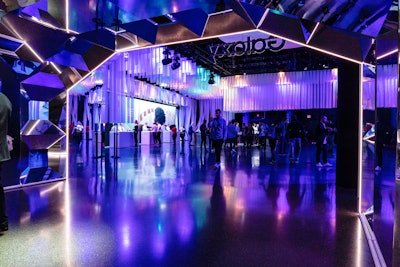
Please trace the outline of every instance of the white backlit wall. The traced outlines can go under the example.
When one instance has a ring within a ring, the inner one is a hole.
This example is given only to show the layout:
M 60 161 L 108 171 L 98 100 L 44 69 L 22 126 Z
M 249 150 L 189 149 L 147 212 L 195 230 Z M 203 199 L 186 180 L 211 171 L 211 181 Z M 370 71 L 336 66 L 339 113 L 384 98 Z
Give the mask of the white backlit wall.
M 137 119 L 140 124 L 146 124 L 150 127 L 156 120 L 155 113 L 157 109 L 161 109 L 165 115 L 165 119 L 164 123 L 168 125 L 176 124 L 176 107 L 142 100 L 136 99 L 134 101 L 134 118 Z
M 199 128 L 205 118 L 208 123 L 211 117 L 215 117 L 215 110 L 219 108 L 222 112 L 222 117 L 227 121 L 234 119 L 234 113 L 232 112 L 226 112 L 224 109 L 224 103 L 223 98 L 217 98 L 219 99 L 200 100 L 199 103 L 200 115 L 199 120 L 196 126 L 198 130 Z
M 376 73 L 377 77 L 377 82 L 375 85 L 375 79 L 371 78 L 364 78 L 363 85 L 363 109 L 370 110 L 375 110 L 375 87 L 377 87 L 376 98 L 377 98 L 376 107 L 379 108 L 397 108 L 397 78 L 398 64 L 393 65 L 378 65 Z
M 221 86 L 224 95 L 223 102 L 224 110 L 234 112 L 258 111 L 263 110 L 285 110 L 308 109 L 333 108 L 337 108 L 337 69 L 326 70 L 280 73 L 274 73 L 253 75 L 235 76 L 221 78 Z M 377 68 L 377 107 L 397 108 L 397 74 L 398 68 L 395 63 L 394 65 L 379 65 Z M 374 109 L 375 80 L 370 78 L 365 78 L 363 84 L 363 109 Z
M 180 119 L 179 122 L 188 125 L 196 115 L 197 103 L 195 99 L 179 94 L 174 91 L 167 90 L 151 84 L 135 79 L 135 75 L 132 73 L 140 68 L 144 71 L 144 67 L 136 66 L 134 63 L 136 59 L 131 56 L 127 57 L 124 54 L 106 63 L 102 68 L 106 73 L 103 80 L 104 84 L 102 89 L 103 93 L 103 100 L 104 106 L 102 109 L 101 122 L 114 122 L 133 123 L 135 119 L 134 108 L 135 103 L 134 99 L 137 98 L 158 102 L 169 105 L 179 106 L 181 110 L 185 110 L 185 119 Z M 147 55 L 150 61 L 150 55 L 148 52 Z M 166 75 L 161 73 L 158 75 Z
M 363 100 L 362 106 L 364 110 L 375 110 L 375 79 L 371 78 L 364 77 L 363 82 L 363 87 L 362 89 L 363 95 L 362 102 Z
M 377 108 L 397 108 L 397 84 L 398 80 L 397 77 L 398 67 L 397 63 L 392 65 L 378 65 L 377 70 Z
M 327 108 L 337 108 L 337 70 L 330 70 L 277 73 L 224 77 L 217 80 L 217 86 L 212 86 L 199 99 L 200 117 L 196 126 L 199 127 L 203 119 L 209 120 L 213 116 L 216 108 L 222 109 L 225 120 L 232 120 L 235 112 L 278 110 L 312 109 Z M 139 71 L 139 66 L 134 65 L 135 59 L 122 54 L 101 67 L 103 83 L 102 89 L 96 92 L 101 93 L 101 111 L 99 108 L 99 114 L 93 117 L 94 123 L 101 122 L 122 122 L 133 123 L 135 119 L 134 112 L 134 98 L 138 98 L 150 100 L 180 107 L 177 113 L 176 124 L 188 126 L 195 121 L 197 110 L 197 103 L 195 99 L 182 94 L 140 81 L 134 78 L 133 70 Z M 391 65 L 377 66 L 377 108 L 397 108 L 397 64 Z M 365 78 L 363 85 L 363 109 L 374 109 L 374 96 L 375 80 L 370 78 Z M 79 93 L 71 94 L 70 108 L 71 122 L 77 122 L 78 103 L 77 98 Z M 193 84 L 205 84 L 208 76 L 207 72 L 196 70 L 199 80 Z M 165 67 L 161 63 L 158 72 L 161 80 L 165 74 Z M 91 116 L 86 103 L 85 106 L 86 117 L 90 122 Z M 205 89 L 201 87 L 189 89 L 198 93 Z M 179 74 L 187 80 L 189 75 Z
M 236 76 L 221 78 L 221 86 L 224 92 L 224 110 L 233 112 L 244 111 L 277 110 L 311 109 L 328 108 L 335 108 L 337 104 L 337 69 L 331 70 L 312 71 L 294 72 L 286 72 L 251 75 Z
M 74 123 L 75 126 L 78 120 L 78 99 L 79 95 L 77 94 L 70 94 L 69 102 L 69 106 L 70 118 L 70 123 Z

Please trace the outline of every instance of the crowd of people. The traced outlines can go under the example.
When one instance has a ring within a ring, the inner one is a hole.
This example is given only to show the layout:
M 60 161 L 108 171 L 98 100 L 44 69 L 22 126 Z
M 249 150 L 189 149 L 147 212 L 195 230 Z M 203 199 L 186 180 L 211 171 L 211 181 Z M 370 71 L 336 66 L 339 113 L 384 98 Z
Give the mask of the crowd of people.
M 162 125 L 156 121 L 149 130 L 152 131 L 154 145 L 161 145 L 161 133 L 166 130 L 171 132 L 173 144 L 176 145 L 179 139 L 183 146 L 186 140 L 189 146 L 193 146 L 197 145 L 197 134 L 200 135 L 200 150 L 205 153 L 210 152 L 216 154 L 216 160 L 215 167 L 219 169 L 221 152 L 223 148 L 229 151 L 233 157 L 236 153 L 240 142 L 246 150 L 256 146 L 262 152 L 269 150 L 271 156 L 270 163 L 275 165 L 276 161 L 276 155 L 288 155 L 291 164 L 298 164 L 300 159 L 301 151 L 303 142 L 309 142 L 308 138 L 309 130 L 305 128 L 304 124 L 298 119 L 296 115 L 292 115 L 289 120 L 285 116 L 281 121 L 273 120 L 270 123 L 265 119 L 241 124 L 237 121 L 233 120 L 227 121 L 221 115 L 221 109 L 215 110 L 215 116 L 208 121 L 205 118 L 197 129 L 194 123 L 189 124 L 188 131 L 183 125 L 179 128 L 175 125 Z M 316 126 L 314 139 L 316 146 L 316 167 L 326 167 L 333 166 L 327 160 L 327 153 L 332 145 L 335 131 L 326 116 L 321 116 L 320 120 Z M 137 127 L 138 123 L 135 120 L 135 146 L 137 146 Z
M 301 152 L 303 142 L 310 142 L 310 130 L 305 127 L 303 122 L 298 119 L 296 115 L 291 115 L 289 120 L 285 117 L 278 121 L 274 119 L 269 120 L 264 118 L 241 124 L 235 120 L 226 121 L 221 115 L 221 109 L 215 110 L 215 117 L 211 117 L 208 121 L 205 118 L 200 126 L 196 127 L 195 123 L 190 123 L 187 131 L 184 125 L 179 128 L 175 125 L 169 125 L 158 122 L 154 122 L 151 127 L 146 124 L 142 125 L 136 120 L 133 125 L 134 146 L 137 147 L 140 142 L 141 131 L 150 131 L 152 138 L 152 144 L 159 147 L 162 143 L 162 132 L 170 132 L 173 144 L 176 145 L 179 141 L 184 146 L 186 141 L 189 146 L 197 146 L 197 136 L 200 135 L 200 148 L 203 153 L 216 153 L 217 161 L 216 166 L 219 167 L 220 152 L 222 148 L 229 150 L 232 156 L 236 155 L 239 144 L 242 144 L 243 148 L 248 149 L 256 146 L 261 152 L 266 152 L 268 148 L 271 156 L 270 163 L 276 164 L 276 155 L 288 155 L 291 164 L 299 164 Z M 326 116 L 321 116 L 319 121 L 315 128 L 313 139 L 316 145 L 316 153 L 315 158 L 317 167 L 326 167 L 333 166 L 327 160 L 327 153 L 331 151 L 333 146 L 335 129 L 331 122 L 329 122 Z M 76 144 L 80 145 L 84 129 L 83 125 L 78 121 L 72 132 Z M 378 163 L 379 168 L 382 166 Z

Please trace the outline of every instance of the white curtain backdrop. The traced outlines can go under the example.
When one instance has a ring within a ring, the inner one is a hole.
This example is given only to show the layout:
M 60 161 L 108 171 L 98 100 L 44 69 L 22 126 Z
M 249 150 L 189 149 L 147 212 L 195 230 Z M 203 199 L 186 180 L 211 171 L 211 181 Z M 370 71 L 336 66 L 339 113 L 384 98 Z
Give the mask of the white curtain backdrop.
M 222 109 L 224 118 L 228 121 L 234 118 L 234 113 L 256 111 L 337 108 L 337 69 L 327 70 L 263 74 L 223 77 L 218 80 L 218 86 L 211 86 L 211 91 L 207 91 L 210 96 L 204 95 L 198 100 L 172 90 L 168 90 L 134 78 L 139 71 L 150 71 L 150 66 L 141 66 L 144 64 L 138 59 L 146 55 L 149 63 L 152 59 L 150 52 L 141 56 L 130 54 L 129 57 L 121 56 L 104 64 L 99 70 L 104 84 L 101 90 L 96 91 L 96 95 L 89 95 L 90 101 L 101 104 L 100 115 L 94 117 L 94 123 L 103 122 L 113 122 L 132 123 L 137 118 L 133 118 L 133 99 L 137 98 L 154 101 L 170 105 L 179 106 L 177 114 L 176 123 L 180 128 L 183 124 L 187 129 L 192 122 L 197 130 L 204 119 L 208 120 L 215 115 L 215 109 Z M 397 79 L 398 65 L 377 66 L 377 108 L 397 108 Z M 375 80 L 371 78 L 365 78 L 363 84 L 363 109 L 374 109 Z M 71 122 L 77 123 L 78 101 L 77 93 L 71 92 L 70 104 Z M 156 69 L 152 73 L 153 77 L 159 76 L 161 82 L 166 71 L 179 76 L 179 72 L 171 72 L 170 67 L 167 71 L 162 64 L 158 64 Z M 84 124 L 86 118 L 90 121 L 91 117 L 86 100 L 85 105 Z M 203 72 L 199 72 L 201 84 L 207 83 L 207 76 Z M 183 80 L 188 79 L 189 75 L 184 75 L 180 72 Z M 186 90 L 204 90 L 194 87 Z M 194 71 L 188 67 L 187 72 Z M 198 112 L 199 120 L 195 121 Z M 161 50 L 157 50 L 159 56 Z M 192 86 L 196 86 L 195 82 Z
M 221 78 L 221 84 L 224 94 L 224 110 L 232 112 L 243 112 L 252 111 L 275 110 L 313 109 L 324 108 L 335 108 L 337 104 L 337 69 L 330 70 L 278 73 L 273 73 L 252 75 L 236 76 Z
M 326 70 L 280 73 L 275 73 L 251 75 L 226 77 L 221 78 L 221 88 L 223 89 L 224 101 L 224 110 L 232 112 L 246 112 L 251 111 L 274 110 L 314 109 L 327 108 L 337 108 L 337 69 Z M 377 67 L 377 107 L 393 108 L 397 107 L 397 75 L 398 67 L 395 63 L 394 65 L 382 65 Z M 363 109 L 374 109 L 375 105 L 374 101 L 375 97 L 375 80 L 371 78 L 365 78 L 363 82 Z
M 75 126 L 78 120 L 78 99 L 79 95 L 75 94 L 71 94 L 69 98 L 69 103 L 70 119 L 70 123 L 74 123 Z
M 377 78 L 378 76 L 377 83 L 377 108 L 397 108 L 397 92 L 398 80 L 397 76 L 398 70 L 398 64 L 393 64 L 391 65 L 378 65 L 377 70 Z
M 146 66 L 138 66 L 144 63 L 139 64 L 138 58 L 140 58 L 146 62 L 151 62 L 152 53 L 145 53 L 136 58 L 131 55 L 127 56 L 121 56 L 105 64 L 102 69 L 106 75 L 104 75 L 103 95 L 101 120 L 104 122 L 112 122 L 133 123 L 137 118 L 133 118 L 134 103 L 133 99 L 137 98 L 180 107 L 177 113 L 176 123 L 179 128 L 182 124 L 188 127 L 190 123 L 195 122 L 197 107 L 197 100 L 174 91 L 161 88 L 158 86 L 135 79 L 137 75 L 131 74 L 140 71 L 147 71 Z M 146 60 L 141 58 L 144 56 L 148 57 Z
M 223 98 L 218 98 L 220 99 L 200 100 L 199 102 L 200 116 L 196 126 L 198 130 L 204 119 L 209 123 L 210 119 L 215 117 L 215 110 L 219 108 L 222 112 L 222 116 L 227 122 L 233 119 L 234 119 L 234 113 L 232 112 L 226 112 L 224 109 L 224 102 Z
M 371 78 L 364 78 L 363 85 L 363 100 L 362 98 L 363 105 L 363 109 L 366 110 L 375 110 L 375 79 Z

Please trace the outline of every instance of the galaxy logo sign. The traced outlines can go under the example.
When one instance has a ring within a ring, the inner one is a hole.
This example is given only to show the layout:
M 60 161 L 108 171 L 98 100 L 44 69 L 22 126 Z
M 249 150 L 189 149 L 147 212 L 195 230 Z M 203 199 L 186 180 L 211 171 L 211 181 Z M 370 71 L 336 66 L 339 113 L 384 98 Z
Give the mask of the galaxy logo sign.
M 256 54 L 260 54 L 266 51 L 271 51 L 276 52 L 281 50 L 285 48 L 286 41 L 282 39 L 274 37 L 251 39 L 249 35 L 245 41 L 239 41 L 231 43 L 217 44 L 208 46 L 209 51 L 213 57 L 214 63 L 216 63 L 217 58 L 229 57 Z

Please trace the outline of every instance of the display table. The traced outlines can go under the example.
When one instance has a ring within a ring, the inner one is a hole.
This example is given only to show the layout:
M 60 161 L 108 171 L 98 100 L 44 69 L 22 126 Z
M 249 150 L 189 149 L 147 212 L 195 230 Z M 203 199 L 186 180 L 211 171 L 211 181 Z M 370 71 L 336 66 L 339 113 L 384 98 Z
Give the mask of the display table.
M 172 141 L 172 133 L 169 131 L 166 131 L 162 132 L 162 142 L 165 143 L 171 143 Z
M 154 134 L 150 131 L 142 131 L 141 134 L 141 144 L 154 144 L 153 135 Z M 162 143 L 171 143 L 172 141 L 172 136 L 171 132 L 167 131 L 163 131 L 161 135 L 161 139 Z
M 152 133 L 151 131 L 142 131 L 141 134 L 141 144 L 145 144 L 149 145 L 150 144 L 154 144 Z
M 134 146 L 134 143 L 133 132 L 118 132 L 117 134 L 118 138 L 117 147 L 120 148 L 130 147 Z M 114 143 L 115 134 L 112 130 L 110 133 L 110 147 L 114 147 L 115 141 Z

